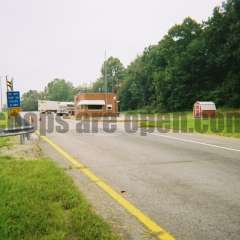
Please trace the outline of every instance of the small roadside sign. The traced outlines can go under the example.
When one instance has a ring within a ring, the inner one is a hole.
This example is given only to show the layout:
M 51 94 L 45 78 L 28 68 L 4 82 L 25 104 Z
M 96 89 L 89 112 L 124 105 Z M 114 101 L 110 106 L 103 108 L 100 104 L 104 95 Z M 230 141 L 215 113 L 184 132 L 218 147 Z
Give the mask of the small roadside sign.
M 18 91 L 8 91 L 7 94 L 7 104 L 8 108 L 20 108 L 20 92 Z
M 14 116 L 19 115 L 17 114 L 23 110 L 20 108 L 10 108 L 10 115 L 12 116 Z

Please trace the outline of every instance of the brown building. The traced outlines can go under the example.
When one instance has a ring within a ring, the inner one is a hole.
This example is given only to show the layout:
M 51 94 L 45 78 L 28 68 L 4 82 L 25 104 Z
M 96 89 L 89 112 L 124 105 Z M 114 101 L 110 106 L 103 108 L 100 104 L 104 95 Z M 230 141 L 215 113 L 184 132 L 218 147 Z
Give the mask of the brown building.
M 214 102 L 204 102 L 198 101 L 194 104 L 193 111 L 193 116 L 196 118 L 202 118 L 215 117 L 216 115 L 216 106 Z
M 112 93 L 79 93 L 75 98 L 75 115 L 77 118 L 83 116 L 89 116 L 93 117 L 104 116 L 118 116 L 118 102 L 116 94 Z

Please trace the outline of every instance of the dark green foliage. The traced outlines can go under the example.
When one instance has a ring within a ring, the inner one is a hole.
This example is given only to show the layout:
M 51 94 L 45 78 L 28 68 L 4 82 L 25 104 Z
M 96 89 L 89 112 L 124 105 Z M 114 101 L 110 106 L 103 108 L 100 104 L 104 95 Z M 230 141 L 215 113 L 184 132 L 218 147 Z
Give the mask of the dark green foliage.
M 127 67 L 124 82 L 119 92 L 122 110 L 129 110 L 149 107 L 163 111 L 174 111 L 191 109 L 195 101 L 200 100 L 210 100 L 215 101 L 218 106 L 239 107 L 240 103 L 240 0 L 229 0 L 219 8 L 215 8 L 212 17 L 206 22 L 199 24 L 190 18 L 186 18 L 181 25 L 176 25 L 170 29 L 167 35 L 156 45 L 146 48 L 142 55 L 137 57 L 136 60 Z
M 23 94 L 21 104 L 24 111 L 36 111 L 38 108 L 38 100 L 41 99 L 41 93 L 40 93 L 35 90 L 29 90 L 29 91 Z
M 101 76 L 93 85 L 93 91 L 98 92 L 106 92 L 104 91 L 113 92 L 117 92 L 123 80 L 124 76 L 124 72 L 125 70 L 123 65 L 118 58 L 109 57 L 104 63 L 101 70 Z
M 36 110 L 37 98 L 59 101 L 73 101 L 73 96 L 79 92 L 86 92 L 90 91 L 101 92 L 109 91 L 117 93 L 120 98 L 120 110 L 152 109 L 155 111 L 179 111 L 191 109 L 195 101 L 200 100 L 205 101 L 210 100 L 215 102 L 218 107 L 233 107 L 235 108 L 240 106 L 240 0 L 229 0 L 220 7 L 215 8 L 212 16 L 207 21 L 200 24 L 190 18 L 186 18 L 182 24 L 176 25 L 171 28 L 166 36 L 156 45 L 150 46 L 125 69 L 119 59 L 112 57 L 108 58 L 102 66 L 100 78 L 94 83 L 92 88 L 80 86 L 74 89 L 72 84 L 62 79 L 56 79 L 48 84 L 45 89 L 44 93 L 40 94 L 35 91 L 30 91 L 24 95 L 22 103 L 24 110 Z
M 74 88 L 72 84 L 73 83 L 68 82 L 63 79 L 54 79 L 53 81 L 49 82 L 45 90 L 46 99 L 48 100 L 57 101 L 73 101 L 74 95 Z
M 8 147 L 9 146 L 11 142 L 9 137 L 1 137 L 0 144 L 0 149 L 3 147 Z
M 24 111 L 37 111 L 38 107 L 38 100 L 43 100 L 43 99 L 47 100 L 58 101 L 74 101 L 74 95 L 76 91 L 73 86 L 72 83 L 68 82 L 63 79 L 54 79 L 53 81 L 49 82 L 47 86 L 43 92 L 39 92 L 35 90 L 30 90 L 27 92 L 23 94 L 21 104 Z

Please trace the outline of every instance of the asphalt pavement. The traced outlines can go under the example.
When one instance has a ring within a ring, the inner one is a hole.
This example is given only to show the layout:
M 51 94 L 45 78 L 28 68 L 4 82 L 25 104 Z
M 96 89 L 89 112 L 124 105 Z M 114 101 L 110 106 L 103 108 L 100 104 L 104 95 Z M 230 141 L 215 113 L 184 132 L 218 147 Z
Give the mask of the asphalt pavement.
M 141 135 L 140 130 L 135 133 L 126 133 L 122 122 L 117 124 L 117 130 L 112 133 L 105 133 L 101 126 L 96 133 L 80 133 L 76 131 L 76 120 L 67 120 L 69 127 L 68 132 L 62 133 L 55 132 L 47 134 L 50 139 L 88 167 L 98 176 L 99 176 L 131 202 L 169 232 L 177 239 L 186 240 L 215 240 L 220 239 L 233 240 L 240 239 L 240 140 L 209 135 L 172 133 L 160 133 L 156 131 L 145 136 Z M 120 216 L 121 221 L 125 223 L 126 231 L 130 231 L 129 235 L 125 235 L 125 239 L 134 239 L 134 233 L 138 235 L 136 228 L 131 226 L 130 215 Z M 101 202 L 99 195 L 92 195 L 88 188 L 84 193 L 90 198 L 96 208 L 101 208 L 96 202 Z M 84 188 L 88 183 L 80 184 L 87 181 L 80 176 L 74 179 Z M 152 239 L 146 233 L 141 239 Z M 45 147 L 44 151 L 50 154 L 51 150 Z M 108 207 L 115 208 L 109 202 Z M 139 235 L 135 239 L 140 239 Z

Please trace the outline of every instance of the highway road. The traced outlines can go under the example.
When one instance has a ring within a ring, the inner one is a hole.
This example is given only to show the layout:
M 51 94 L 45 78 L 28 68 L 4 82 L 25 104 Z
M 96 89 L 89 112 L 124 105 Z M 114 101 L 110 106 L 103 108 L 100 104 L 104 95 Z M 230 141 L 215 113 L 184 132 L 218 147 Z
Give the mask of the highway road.
M 76 120 L 67 120 L 70 127 L 66 133 L 51 133 L 46 136 L 88 167 L 98 176 L 105 180 L 111 187 L 121 193 L 126 198 L 177 239 L 186 240 L 215 240 L 220 239 L 233 240 L 240 239 L 240 140 L 229 138 L 196 134 L 166 133 L 156 132 L 143 136 L 138 132 L 131 134 L 124 131 L 123 123 L 118 123 L 118 129 L 113 133 L 107 133 L 100 129 L 98 133 L 78 133 L 75 128 Z M 135 238 L 130 232 L 128 239 L 140 239 L 139 236 Z M 51 150 L 45 147 L 44 151 L 51 155 Z M 126 219 L 125 223 L 130 227 L 131 223 Z M 145 235 L 141 239 L 151 239 Z M 88 190 L 84 193 L 88 195 Z

